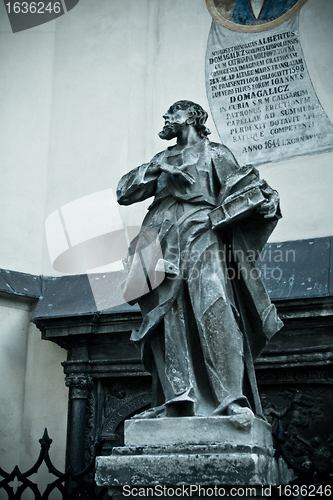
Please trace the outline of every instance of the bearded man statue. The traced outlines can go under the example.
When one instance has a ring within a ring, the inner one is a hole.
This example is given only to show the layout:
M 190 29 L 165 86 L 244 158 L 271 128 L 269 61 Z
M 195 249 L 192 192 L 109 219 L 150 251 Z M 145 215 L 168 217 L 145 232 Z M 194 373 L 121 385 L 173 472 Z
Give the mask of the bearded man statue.
M 201 106 L 189 101 L 178 101 L 163 116 L 165 124 L 159 135 L 164 140 L 176 139 L 176 144 L 159 153 L 148 163 L 141 165 L 122 177 L 117 188 L 118 203 L 127 206 L 154 196 L 138 236 L 133 240 L 127 260 L 128 276 L 124 286 L 124 297 L 130 303 L 138 302 L 141 308 L 143 319 L 140 329 L 132 332 L 131 338 L 140 346 L 144 365 L 153 376 L 153 406 L 141 414 L 137 418 L 188 416 L 230 415 L 236 427 L 245 428 L 253 418 L 253 413 L 262 416 L 253 363 L 267 342 L 283 325 L 270 301 L 255 264 L 256 259 L 280 217 L 278 194 L 260 177 L 257 170 L 251 166 L 240 167 L 230 150 L 221 144 L 211 142 L 206 138 L 210 132 L 205 125 L 208 116 Z M 142 252 L 150 247 L 149 259 L 142 259 Z M 142 267 L 148 282 L 141 283 Z

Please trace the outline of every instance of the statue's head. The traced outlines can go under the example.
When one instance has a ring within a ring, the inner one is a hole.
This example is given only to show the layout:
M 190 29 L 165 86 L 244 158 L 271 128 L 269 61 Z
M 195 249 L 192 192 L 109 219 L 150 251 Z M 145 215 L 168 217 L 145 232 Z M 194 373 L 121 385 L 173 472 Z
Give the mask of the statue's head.
M 182 100 L 175 102 L 163 116 L 165 120 L 165 124 L 162 131 L 159 133 L 159 137 L 163 139 L 169 140 L 177 136 L 180 129 L 187 125 L 192 125 L 197 131 L 199 136 L 202 138 L 211 133 L 209 129 L 205 126 L 208 116 L 207 112 L 198 104 L 191 101 Z

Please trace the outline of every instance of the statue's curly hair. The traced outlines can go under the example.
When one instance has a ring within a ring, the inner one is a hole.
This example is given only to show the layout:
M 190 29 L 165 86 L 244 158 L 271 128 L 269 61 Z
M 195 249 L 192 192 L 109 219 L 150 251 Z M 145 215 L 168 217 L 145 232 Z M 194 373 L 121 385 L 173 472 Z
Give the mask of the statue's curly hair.
M 201 138 L 203 138 L 211 133 L 211 132 L 205 125 L 206 120 L 207 122 L 208 114 L 200 105 L 188 100 L 181 100 L 176 102 L 170 107 L 169 111 L 174 111 L 178 109 L 189 110 L 189 112 L 195 119 L 195 126 Z

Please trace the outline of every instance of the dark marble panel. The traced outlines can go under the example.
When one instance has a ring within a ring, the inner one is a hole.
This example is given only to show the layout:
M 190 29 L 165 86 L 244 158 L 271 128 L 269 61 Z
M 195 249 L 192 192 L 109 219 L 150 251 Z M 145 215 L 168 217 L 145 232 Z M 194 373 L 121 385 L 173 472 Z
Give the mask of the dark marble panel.
M 43 296 L 39 301 L 34 312 L 32 320 L 34 321 L 43 318 L 52 318 L 93 314 L 97 312 L 103 314 L 139 310 L 125 303 L 120 303 L 121 291 L 121 284 L 124 279 L 124 272 L 113 272 L 93 275 L 89 277 L 85 274 L 81 275 L 67 276 L 51 278 L 44 278 L 43 283 Z M 94 293 L 91 285 L 98 280 L 104 283 L 97 289 L 94 286 Z M 113 307 L 103 307 L 111 304 L 118 304 Z M 104 295 L 104 304 L 103 301 L 103 293 Z M 98 308 L 96 303 L 98 300 Z
M 270 243 L 265 246 L 256 264 L 261 271 L 261 275 L 271 299 L 276 300 L 315 297 L 324 297 L 330 295 L 329 282 L 331 237 L 313 239 L 290 241 L 274 243 Z
M 0 291 L 23 296 L 39 298 L 42 293 L 42 280 L 41 276 L 38 276 L 14 271 L 8 270 L 0 269 Z

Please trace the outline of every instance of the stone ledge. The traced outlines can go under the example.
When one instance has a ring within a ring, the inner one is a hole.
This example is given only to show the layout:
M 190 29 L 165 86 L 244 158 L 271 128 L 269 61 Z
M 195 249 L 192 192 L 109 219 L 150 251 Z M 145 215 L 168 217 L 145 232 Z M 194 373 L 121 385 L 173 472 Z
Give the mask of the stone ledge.
M 142 455 L 98 457 L 96 463 L 96 483 L 100 486 L 146 485 L 167 484 L 176 485 L 189 484 L 212 485 L 274 485 L 286 483 L 291 478 L 273 457 L 250 453 L 238 453 L 210 454 L 207 450 L 206 454 L 186 454 Z
M 125 446 L 155 446 L 206 445 L 223 443 L 223 448 L 237 445 L 264 448 L 271 448 L 273 444 L 271 432 L 271 427 L 268 423 L 261 419 L 254 417 L 253 421 L 248 430 L 239 430 L 235 428 L 231 422 L 230 417 L 226 416 L 219 416 L 215 417 L 195 417 L 140 419 L 125 420 Z
M 221 443 L 217 444 L 211 443 L 196 445 L 185 446 L 187 445 L 173 445 L 167 446 L 168 445 L 157 446 L 138 446 L 114 447 L 111 453 L 116 456 L 140 455 L 183 454 L 206 454 L 208 449 L 210 454 L 237 453 L 257 454 L 261 455 L 274 456 L 275 450 L 272 448 L 264 448 L 256 446 L 240 445 L 234 445 L 227 443 L 225 445 Z

